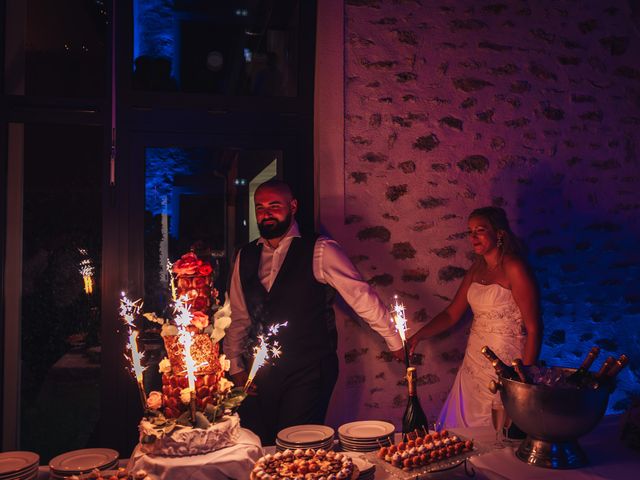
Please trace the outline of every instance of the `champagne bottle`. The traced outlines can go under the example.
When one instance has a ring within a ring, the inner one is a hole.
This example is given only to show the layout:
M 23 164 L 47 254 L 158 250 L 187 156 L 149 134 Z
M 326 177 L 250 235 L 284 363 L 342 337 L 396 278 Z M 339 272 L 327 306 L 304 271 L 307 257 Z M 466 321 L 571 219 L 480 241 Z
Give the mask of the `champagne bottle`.
M 610 356 L 609 356 L 602 365 L 598 372 L 596 372 L 593 376 L 596 381 L 602 380 L 606 377 L 607 373 L 611 367 L 615 364 L 616 361 L 614 357 Z
M 528 376 L 524 370 L 524 368 L 522 360 L 518 358 L 517 358 L 512 361 L 512 366 L 516 373 L 519 379 L 522 383 L 532 383 Z
M 590 378 L 589 369 L 600 352 L 600 348 L 598 346 L 594 346 L 587 355 L 582 364 L 576 371 L 569 375 L 566 379 L 567 383 L 572 384 L 577 386 L 581 386 L 589 382 Z
M 605 374 L 608 379 L 612 379 L 616 377 L 619 373 L 626 365 L 628 363 L 629 359 L 626 354 L 622 354 L 615 362 L 611 368 L 607 370 Z
M 615 357 L 609 356 L 603 363 L 598 371 L 592 375 L 588 379 L 586 378 L 583 379 L 583 384 L 589 385 L 587 386 L 592 389 L 596 389 L 600 388 L 600 384 L 607 380 L 607 373 L 611 367 L 616 363 Z
M 504 378 L 514 380 L 520 380 L 514 369 L 503 362 L 497 356 L 488 346 L 484 346 L 481 350 L 481 352 L 492 364 L 498 376 Z
M 408 367 L 406 375 L 409 395 L 407 404 L 402 421 L 402 430 L 403 434 L 408 434 L 417 430 L 420 431 L 428 431 L 428 423 L 427 418 L 422 408 L 419 400 L 417 396 L 417 375 L 415 367 Z

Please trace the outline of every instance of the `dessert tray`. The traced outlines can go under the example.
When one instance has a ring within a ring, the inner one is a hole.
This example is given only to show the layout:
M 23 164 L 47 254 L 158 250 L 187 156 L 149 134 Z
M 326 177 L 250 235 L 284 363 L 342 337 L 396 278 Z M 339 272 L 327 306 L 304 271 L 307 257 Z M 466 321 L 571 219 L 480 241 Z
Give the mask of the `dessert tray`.
M 362 454 L 365 459 L 374 465 L 376 470 L 386 472 L 391 479 L 405 480 L 427 478 L 427 474 L 435 473 L 453 469 L 462 465 L 466 466 L 467 459 L 490 450 L 476 444 L 470 439 L 444 431 L 444 438 L 450 438 L 448 445 L 426 449 L 423 453 L 429 457 L 428 463 L 419 464 L 408 467 L 404 466 L 406 458 L 401 461 L 400 465 L 396 462 L 389 461 L 389 454 L 381 458 L 381 450 L 366 453 Z M 455 444 L 466 445 L 458 449 L 448 447 Z M 449 448 L 449 454 L 439 455 L 440 452 Z M 408 442 L 401 442 L 393 445 L 397 447 Z M 415 455 L 407 455 L 412 459 Z M 410 452 L 409 447 L 405 451 Z M 427 444 L 435 443 L 431 441 Z

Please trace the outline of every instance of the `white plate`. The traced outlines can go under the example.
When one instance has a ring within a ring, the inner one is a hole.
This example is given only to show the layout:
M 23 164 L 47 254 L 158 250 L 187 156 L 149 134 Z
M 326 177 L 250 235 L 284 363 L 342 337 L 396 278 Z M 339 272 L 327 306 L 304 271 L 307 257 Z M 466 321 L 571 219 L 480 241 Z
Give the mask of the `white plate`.
M 72 451 L 56 456 L 50 461 L 49 465 L 52 470 L 58 473 L 85 472 L 95 468 L 103 467 L 117 460 L 120 454 L 115 450 L 103 448 L 91 448 Z
M 299 445 L 314 443 L 321 443 L 334 435 L 334 430 L 330 427 L 323 425 L 318 425 L 310 424 L 308 425 L 299 425 L 286 428 L 282 430 L 277 434 L 277 438 L 282 442 Z
M 387 422 L 374 420 L 368 420 L 364 421 L 358 421 L 345 424 L 338 428 L 339 435 L 354 440 L 366 440 L 378 438 L 391 435 L 395 432 L 395 426 L 392 424 Z
M 39 455 L 32 452 L 24 451 L 12 451 L 8 452 L 0 453 L 0 474 L 5 474 L 21 472 L 23 470 L 27 470 L 29 469 L 39 462 Z
M 26 470 L 14 474 L 0 475 L 0 479 L 5 480 L 28 480 L 37 476 L 39 470 L 38 465 L 34 465 L 34 466 Z
M 334 440 L 332 438 L 328 440 L 320 443 L 315 443 L 302 445 L 296 444 L 290 444 L 285 442 L 281 442 L 276 440 L 275 444 L 278 446 L 295 450 L 296 449 L 301 449 L 305 450 L 311 448 L 309 449 L 313 449 L 324 448 L 325 446 L 333 444 Z
M 328 441 L 320 444 L 313 444 L 306 446 L 302 447 L 298 446 L 285 444 L 281 443 L 276 439 L 276 449 L 282 451 L 287 449 L 291 450 L 295 450 L 299 448 L 305 449 L 310 448 L 315 450 L 319 449 L 330 450 L 332 449 L 334 443 L 332 438 Z
M 101 466 L 98 469 L 97 467 L 88 469 L 73 471 L 58 471 L 50 469 L 50 475 L 55 475 L 61 478 L 65 478 L 71 475 L 75 475 L 80 476 L 84 474 L 89 474 L 96 469 L 102 472 L 116 468 L 120 462 L 116 459 L 115 461 Z
M 392 443 L 392 439 L 391 436 L 386 436 L 372 439 L 362 440 L 353 440 L 346 437 L 340 436 L 339 439 L 341 443 L 346 443 L 363 446 L 370 445 L 375 445 L 379 444 L 383 445 Z

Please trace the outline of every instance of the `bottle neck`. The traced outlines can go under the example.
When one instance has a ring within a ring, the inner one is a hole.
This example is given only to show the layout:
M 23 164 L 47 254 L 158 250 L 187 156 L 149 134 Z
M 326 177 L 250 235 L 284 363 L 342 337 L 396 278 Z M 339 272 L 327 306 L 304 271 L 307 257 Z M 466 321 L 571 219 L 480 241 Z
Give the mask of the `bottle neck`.
M 408 367 L 406 375 L 408 387 L 409 397 L 415 397 L 417 394 L 416 389 L 417 391 L 417 376 L 415 367 Z

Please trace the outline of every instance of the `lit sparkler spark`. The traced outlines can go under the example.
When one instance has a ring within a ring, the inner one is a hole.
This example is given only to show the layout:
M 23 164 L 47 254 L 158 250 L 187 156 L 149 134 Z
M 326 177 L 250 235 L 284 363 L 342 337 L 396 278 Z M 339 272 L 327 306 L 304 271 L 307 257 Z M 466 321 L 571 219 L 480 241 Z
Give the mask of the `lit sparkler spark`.
M 258 336 L 258 345 L 254 347 L 254 357 L 247 381 L 244 387 L 244 391 L 246 392 L 251 384 L 258 370 L 270 359 L 280 358 L 282 350 L 276 339 L 270 344 L 271 337 L 275 337 L 279 332 L 280 328 L 288 325 L 288 321 L 283 323 L 271 325 L 267 330 L 267 334 Z
M 176 292 L 175 281 L 173 271 L 173 263 L 169 260 L 167 260 L 167 267 L 166 267 L 170 277 L 170 283 L 172 299 L 177 302 L 177 296 Z
M 143 372 L 147 369 L 141 365 L 144 358 L 144 353 L 139 350 L 137 340 L 138 332 L 135 328 L 134 320 L 142 307 L 142 298 L 133 302 L 127 298 L 123 292 L 121 296 L 119 313 L 128 328 L 128 339 L 127 350 L 131 353 L 128 357 L 125 353 L 125 357 L 131 364 L 132 372 L 135 376 L 138 386 L 141 398 L 143 409 L 146 408 L 146 394 L 144 390 L 143 377 Z
M 403 304 L 398 302 L 398 295 L 394 295 L 394 303 L 392 307 L 392 311 L 391 315 L 396 328 L 402 340 L 406 368 L 409 368 L 410 365 L 409 356 L 406 339 L 407 326 L 407 322 L 405 312 L 405 308 Z
M 405 309 L 404 305 L 398 302 L 398 296 L 394 294 L 394 301 L 392 317 L 395 324 L 397 330 L 404 344 L 406 341 L 407 322 L 405 314 Z
M 79 272 L 83 279 L 84 286 L 84 290 L 87 295 L 91 295 L 93 292 L 93 283 L 94 285 L 93 277 L 95 269 L 88 255 L 88 252 L 84 249 L 79 248 L 78 251 L 84 258 L 80 261 L 79 266 Z
M 191 354 L 191 346 L 193 342 L 193 334 L 185 328 L 191 324 L 192 314 L 190 311 L 190 305 L 187 305 L 187 296 L 182 296 L 174 302 L 175 322 L 178 329 L 178 341 L 183 345 L 183 355 L 190 396 L 191 421 L 195 422 L 195 372 L 198 367 L 195 362 Z

